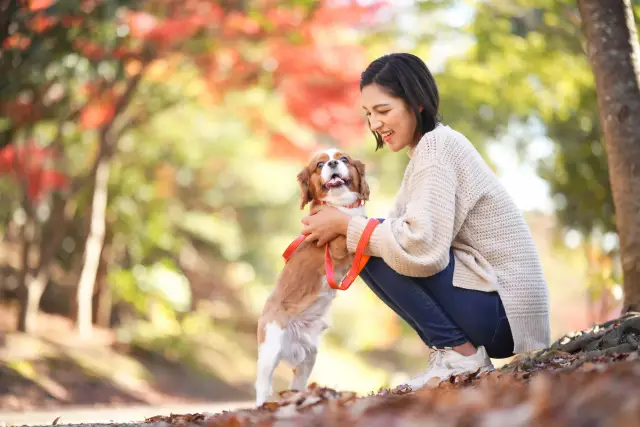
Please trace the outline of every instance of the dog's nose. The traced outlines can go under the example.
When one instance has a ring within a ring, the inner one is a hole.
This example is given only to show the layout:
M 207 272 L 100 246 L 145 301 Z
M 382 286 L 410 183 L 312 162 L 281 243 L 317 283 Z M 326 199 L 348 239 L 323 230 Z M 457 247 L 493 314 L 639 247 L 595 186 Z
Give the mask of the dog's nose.
M 338 163 L 338 161 L 336 160 L 330 160 L 327 164 L 330 168 L 333 168 L 337 167 Z

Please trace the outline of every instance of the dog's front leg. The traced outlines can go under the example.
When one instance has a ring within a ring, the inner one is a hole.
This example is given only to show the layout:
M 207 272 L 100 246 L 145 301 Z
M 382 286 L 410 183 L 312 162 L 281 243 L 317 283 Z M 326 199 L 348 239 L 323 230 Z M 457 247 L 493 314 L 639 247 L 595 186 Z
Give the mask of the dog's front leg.
M 257 375 L 255 386 L 256 396 L 256 405 L 260 406 L 265 403 L 272 393 L 272 382 L 273 374 L 281 359 L 284 334 L 284 330 L 273 321 L 265 325 L 265 338 L 258 350 Z

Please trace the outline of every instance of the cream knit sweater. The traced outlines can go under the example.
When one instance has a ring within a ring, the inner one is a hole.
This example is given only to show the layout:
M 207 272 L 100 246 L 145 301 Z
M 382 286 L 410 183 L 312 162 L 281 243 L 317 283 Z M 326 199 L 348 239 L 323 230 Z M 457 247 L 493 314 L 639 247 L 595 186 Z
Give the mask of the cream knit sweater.
M 455 263 L 453 286 L 482 291 L 497 291 L 502 299 L 514 338 L 514 354 L 548 347 L 550 342 L 549 307 L 547 286 L 532 237 L 522 215 L 495 175 L 466 137 L 447 126 L 440 125 L 423 136 L 413 151 L 392 210 L 383 223 L 376 228 L 364 253 L 382 258 L 392 268 L 400 274 L 415 277 L 431 276 L 445 268 L 449 262 L 449 249 L 453 248 Z M 347 245 L 350 252 L 354 252 L 367 221 L 365 217 L 353 217 L 350 221 L 347 234 Z

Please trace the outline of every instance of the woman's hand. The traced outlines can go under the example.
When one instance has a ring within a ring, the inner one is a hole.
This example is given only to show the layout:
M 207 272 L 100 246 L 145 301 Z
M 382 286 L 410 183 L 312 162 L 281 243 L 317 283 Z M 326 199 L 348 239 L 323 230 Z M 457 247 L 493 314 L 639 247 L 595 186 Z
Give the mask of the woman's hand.
M 303 228 L 302 233 L 307 235 L 306 241 L 313 241 L 317 240 L 317 246 L 322 246 L 340 235 L 346 235 L 351 216 L 333 207 L 323 206 L 315 213 L 307 216 L 303 218 L 302 222 L 305 226 Z

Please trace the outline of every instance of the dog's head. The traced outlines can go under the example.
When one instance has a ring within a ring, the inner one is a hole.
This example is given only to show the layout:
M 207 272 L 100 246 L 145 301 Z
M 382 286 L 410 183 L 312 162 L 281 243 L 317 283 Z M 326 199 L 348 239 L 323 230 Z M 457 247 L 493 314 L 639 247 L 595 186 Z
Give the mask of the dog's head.
M 369 188 L 365 176 L 365 165 L 361 161 L 353 159 L 345 152 L 335 149 L 329 149 L 314 154 L 308 164 L 297 176 L 301 191 L 300 200 L 300 208 L 303 209 L 310 201 L 322 201 L 337 205 L 347 205 L 359 200 L 369 200 Z

